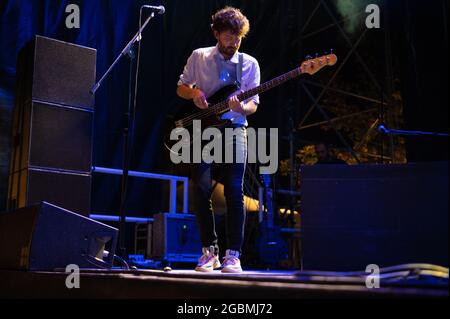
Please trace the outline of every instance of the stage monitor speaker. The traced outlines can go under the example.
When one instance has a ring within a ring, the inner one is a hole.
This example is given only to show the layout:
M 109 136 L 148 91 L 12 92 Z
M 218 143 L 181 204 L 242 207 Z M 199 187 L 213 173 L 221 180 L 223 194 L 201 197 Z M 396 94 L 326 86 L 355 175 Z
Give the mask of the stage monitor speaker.
M 117 239 L 118 230 L 114 228 L 46 202 L 42 202 L 39 204 L 12 211 L 0 213 L 0 268 L 5 269 L 34 270 L 46 270 L 65 269 L 69 264 L 74 264 L 81 268 L 112 268 Z M 104 259 L 105 248 L 109 252 L 108 257 Z
M 90 90 L 95 83 L 96 77 L 96 49 L 86 47 L 37 35 L 36 34 L 35 38 L 22 49 L 19 55 L 17 70 L 20 81 L 17 94 L 22 97 L 24 102 L 29 99 L 64 105 L 89 109 L 93 109 L 94 105 L 94 95 L 90 93 Z
M 442 163 L 422 163 L 399 165 L 326 165 L 302 166 L 300 171 L 301 185 L 301 241 L 303 270 L 358 271 L 365 270 L 367 265 L 376 264 L 381 267 L 412 263 L 429 263 L 448 267 L 448 193 L 448 162 Z

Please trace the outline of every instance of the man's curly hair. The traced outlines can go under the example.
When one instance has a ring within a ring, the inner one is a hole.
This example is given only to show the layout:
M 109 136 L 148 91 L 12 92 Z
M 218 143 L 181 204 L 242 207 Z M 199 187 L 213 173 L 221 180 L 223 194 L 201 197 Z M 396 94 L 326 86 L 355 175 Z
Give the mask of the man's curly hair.
M 212 17 L 212 22 L 211 26 L 214 31 L 223 32 L 228 31 L 241 37 L 245 37 L 248 32 L 249 32 L 250 28 L 249 20 L 244 16 L 240 10 L 232 7 L 228 6 L 216 12 Z

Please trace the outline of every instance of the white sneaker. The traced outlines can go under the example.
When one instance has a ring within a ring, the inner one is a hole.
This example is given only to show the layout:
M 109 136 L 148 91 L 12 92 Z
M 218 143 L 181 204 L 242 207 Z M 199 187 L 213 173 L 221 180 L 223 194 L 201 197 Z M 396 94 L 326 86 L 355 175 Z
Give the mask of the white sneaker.
M 240 259 L 239 260 L 240 255 L 238 251 L 230 250 L 226 250 L 226 255 L 224 258 L 222 272 L 225 273 L 240 273 L 243 271 L 241 266 Z
M 214 253 L 214 247 L 212 246 L 210 247 L 206 247 L 202 248 L 203 255 L 200 257 L 197 265 L 195 269 L 195 271 L 204 272 L 212 272 L 213 270 L 221 267 L 221 264 L 218 257 Z

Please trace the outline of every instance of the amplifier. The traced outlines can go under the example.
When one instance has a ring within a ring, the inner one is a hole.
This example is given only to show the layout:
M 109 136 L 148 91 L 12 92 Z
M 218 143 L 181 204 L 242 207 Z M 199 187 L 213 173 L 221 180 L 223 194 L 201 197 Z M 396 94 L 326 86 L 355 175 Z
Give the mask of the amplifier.
M 202 245 L 195 216 L 190 214 L 179 214 L 161 213 L 155 215 L 152 232 L 152 258 L 157 258 L 169 262 L 197 262 L 201 254 Z

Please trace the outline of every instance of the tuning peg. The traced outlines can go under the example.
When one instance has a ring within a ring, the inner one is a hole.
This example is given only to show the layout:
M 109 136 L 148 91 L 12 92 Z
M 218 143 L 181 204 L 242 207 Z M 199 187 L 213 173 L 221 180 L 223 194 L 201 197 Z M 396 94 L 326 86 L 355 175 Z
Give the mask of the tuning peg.
M 331 49 L 330 55 L 331 54 L 333 54 L 334 49 Z
M 312 58 L 312 56 L 311 55 L 307 55 L 305 58 L 305 60 L 311 60 Z
M 318 58 L 319 56 L 319 54 L 317 52 L 315 55 L 315 58 Z

